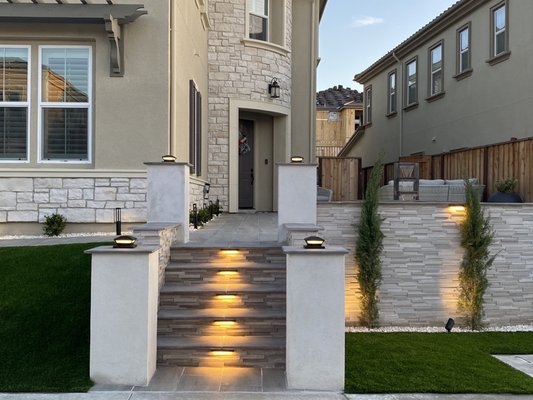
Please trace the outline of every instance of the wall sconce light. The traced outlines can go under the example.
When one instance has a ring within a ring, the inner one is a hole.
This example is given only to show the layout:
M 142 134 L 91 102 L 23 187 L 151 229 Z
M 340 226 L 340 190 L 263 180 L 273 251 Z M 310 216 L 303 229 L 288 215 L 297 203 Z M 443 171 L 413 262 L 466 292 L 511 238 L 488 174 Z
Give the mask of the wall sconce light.
M 304 159 L 302 156 L 292 156 L 291 159 L 291 163 L 302 163 Z
M 176 161 L 176 157 L 170 154 L 162 156 L 163 163 L 164 162 L 174 162 Z
M 210 191 L 210 183 L 205 183 L 203 189 L 203 197 L 204 199 L 208 199 L 208 195 Z
M 449 318 L 445 326 L 445 330 L 446 329 L 449 334 L 454 326 L 455 322 L 452 318 Z
M 279 98 L 280 96 L 280 87 L 278 82 L 276 78 L 273 78 L 271 82 L 268 87 L 269 94 L 271 98 Z
M 325 240 L 324 239 L 317 236 L 309 236 L 304 239 L 305 243 L 306 243 L 304 247 L 304 248 L 309 249 L 323 249 L 325 248 L 323 244 L 324 244 Z
M 114 241 L 115 245 L 112 247 L 117 248 L 133 248 L 137 247 L 136 242 L 137 240 L 138 239 L 132 236 L 123 235 L 115 238 Z

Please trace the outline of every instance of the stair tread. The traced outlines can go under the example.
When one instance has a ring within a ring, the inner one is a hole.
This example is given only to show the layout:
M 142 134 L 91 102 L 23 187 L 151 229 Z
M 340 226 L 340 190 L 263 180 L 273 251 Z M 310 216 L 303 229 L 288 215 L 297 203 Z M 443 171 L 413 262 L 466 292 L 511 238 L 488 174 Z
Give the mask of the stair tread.
M 286 285 L 263 285 L 257 284 L 235 283 L 209 283 L 205 284 L 183 285 L 171 284 L 167 284 L 162 287 L 161 294 L 178 293 L 189 293 L 208 292 L 224 294 L 225 293 L 259 293 L 257 292 L 265 293 L 272 292 L 281 293 L 285 293 L 286 289 Z
M 206 349 L 219 348 L 252 349 L 261 349 L 286 348 L 286 338 L 280 338 L 257 336 L 199 336 L 197 337 L 158 337 L 157 347 L 160 349 L 195 349 L 202 348 Z
M 158 316 L 159 319 L 201 319 L 205 318 L 208 319 L 217 318 L 221 319 L 236 318 L 267 318 L 271 319 L 276 318 L 285 318 L 286 314 L 284 310 L 257 309 L 243 308 L 226 308 L 222 309 L 218 308 L 210 308 L 206 309 L 182 310 L 160 310 Z
M 166 271 L 173 271 L 187 269 L 272 269 L 286 269 L 286 265 L 281 263 L 259 263 L 247 261 L 223 262 L 207 262 L 209 263 L 185 262 L 171 261 L 166 268 Z

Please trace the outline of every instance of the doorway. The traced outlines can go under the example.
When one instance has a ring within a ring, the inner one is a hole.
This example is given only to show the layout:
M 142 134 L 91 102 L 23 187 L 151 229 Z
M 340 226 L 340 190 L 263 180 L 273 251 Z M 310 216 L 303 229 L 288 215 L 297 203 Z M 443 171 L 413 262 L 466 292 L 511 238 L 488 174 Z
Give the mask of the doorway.
M 254 209 L 254 158 L 255 142 L 254 121 L 241 119 L 239 122 L 239 209 Z

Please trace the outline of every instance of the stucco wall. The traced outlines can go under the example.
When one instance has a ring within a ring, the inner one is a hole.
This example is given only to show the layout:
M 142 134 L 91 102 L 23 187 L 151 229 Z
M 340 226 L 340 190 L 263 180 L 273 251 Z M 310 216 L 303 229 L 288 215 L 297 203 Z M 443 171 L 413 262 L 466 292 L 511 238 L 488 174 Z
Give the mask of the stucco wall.
M 446 204 L 414 203 L 382 203 L 378 209 L 383 220 L 382 230 L 385 236 L 382 263 L 383 280 L 380 290 L 380 323 L 385 326 L 432 326 L 443 325 L 449 317 L 460 320 L 457 310 L 458 281 L 457 277 L 463 252 L 459 244 L 459 223 L 463 214 L 451 211 Z M 487 272 L 490 285 L 485 296 L 485 321 L 490 325 L 533 324 L 533 227 L 533 204 L 505 205 L 485 204 L 484 208 L 495 231 L 495 238 L 490 252 L 499 252 L 492 269 Z M 359 292 L 355 277 L 356 271 L 354 252 L 356 240 L 356 227 L 360 214 L 360 203 L 330 203 L 318 205 L 317 223 L 325 228 L 323 234 L 328 244 L 345 246 L 350 252 L 346 259 L 346 320 L 348 324 L 357 324 L 359 309 Z

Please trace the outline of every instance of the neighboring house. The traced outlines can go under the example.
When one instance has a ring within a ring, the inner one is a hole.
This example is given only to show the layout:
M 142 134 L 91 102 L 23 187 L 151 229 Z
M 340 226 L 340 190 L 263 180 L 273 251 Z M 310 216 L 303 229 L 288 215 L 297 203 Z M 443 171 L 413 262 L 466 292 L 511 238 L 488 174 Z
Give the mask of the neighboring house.
M 143 6 L 132 0 L 98 0 L 84 1 L 20 0 L 0 3 L 0 223 L 0 232 L 16 233 L 31 230 L 49 214 L 59 211 L 72 223 L 84 223 L 70 229 L 98 229 L 91 224 L 113 222 L 115 208 L 121 208 L 124 222 L 138 223 L 146 220 L 146 172 L 144 162 L 161 160 L 161 156 L 169 153 L 191 164 L 190 203 L 205 204 L 204 184 L 211 183 L 210 200 L 219 199 L 225 211 L 237 211 L 241 208 L 275 211 L 275 163 L 288 161 L 291 154 L 298 153 L 309 159 L 314 159 L 314 103 L 318 25 L 327 0 L 179 0 L 145 0 Z M 269 88 L 276 81 L 280 88 L 279 97 L 269 95 Z M 242 137 L 246 136 L 249 151 L 239 151 Z
M 416 154 L 437 154 L 461 148 L 478 146 L 507 141 L 512 137 L 521 138 L 530 136 L 533 123 L 533 73 L 531 67 L 533 60 L 533 26 L 524 21 L 533 14 L 533 1 L 461 0 L 362 72 L 355 76 L 355 80 L 364 85 L 364 131 L 342 152 L 348 156 L 362 157 L 363 167 L 371 166 L 381 151 L 385 154 L 385 162 L 397 161 L 399 157 Z
M 337 156 L 339 152 L 353 135 L 361 124 L 363 107 L 362 100 L 362 93 L 340 85 L 317 93 L 316 98 L 317 109 L 316 116 L 316 153 L 317 157 L 324 156 Z

